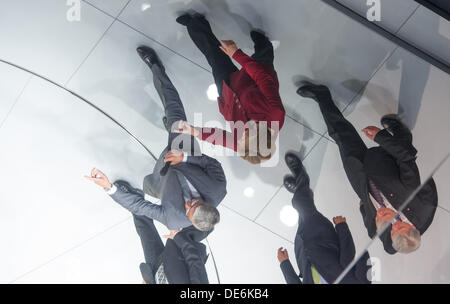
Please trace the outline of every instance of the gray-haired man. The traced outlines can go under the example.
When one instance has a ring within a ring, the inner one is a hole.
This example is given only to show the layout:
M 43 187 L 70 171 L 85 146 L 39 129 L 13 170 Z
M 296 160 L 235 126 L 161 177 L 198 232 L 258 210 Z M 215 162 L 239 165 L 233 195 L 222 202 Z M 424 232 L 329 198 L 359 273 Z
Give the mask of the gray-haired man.
M 132 190 L 129 184 L 123 181 L 116 181 L 113 186 L 101 171 L 94 169 L 87 178 L 104 188 L 113 199 L 135 215 L 145 216 L 163 223 L 171 230 L 185 228 L 192 225 L 199 230 L 204 232 L 211 231 L 221 218 L 216 208 L 226 195 L 226 178 L 221 165 L 218 161 L 208 156 L 199 153 L 198 145 L 193 137 L 173 132 L 177 127 L 179 121 L 187 121 L 183 105 L 175 88 L 165 72 L 165 69 L 154 50 L 143 46 L 137 49 L 138 54 L 150 68 L 153 74 L 154 85 L 160 97 L 165 110 L 164 123 L 169 134 L 169 141 L 168 146 L 162 153 L 157 161 L 153 173 L 144 178 L 143 191 L 150 195 L 161 199 L 161 205 L 154 204 L 144 199 L 144 195 Z
M 421 241 L 421 236 L 429 227 L 433 221 L 438 203 L 437 189 L 433 179 L 430 179 L 404 210 L 393 219 L 398 210 L 413 192 L 420 186 L 421 182 L 419 171 L 416 161 L 417 151 L 413 145 L 413 137 L 411 131 L 402 122 L 398 116 L 391 114 L 383 116 L 381 120 L 384 130 L 374 126 L 369 126 L 362 130 L 368 138 L 379 144 L 378 147 L 368 148 L 363 141 L 354 127 L 342 114 L 333 101 L 331 93 L 328 87 L 305 82 L 297 91 L 300 96 L 313 99 L 317 102 L 322 113 L 330 136 L 334 139 L 339 148 L 343 165 L 349 181 L 361 201 L 360 209 L 369 237 L 373 238 L 383 227 L 388 227 L 386 231 L 380 235 L 380 239 L 386 252 L 390 254 L 401 253 L 411 253 L 419 248 Z

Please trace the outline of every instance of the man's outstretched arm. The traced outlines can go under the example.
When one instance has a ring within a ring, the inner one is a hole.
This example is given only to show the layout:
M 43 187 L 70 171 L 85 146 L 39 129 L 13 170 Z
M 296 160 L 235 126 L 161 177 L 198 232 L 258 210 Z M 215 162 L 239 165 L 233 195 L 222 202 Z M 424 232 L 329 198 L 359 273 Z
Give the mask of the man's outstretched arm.
M 106 175 L 101 171 L 95 168 L 91 170 L 91 175 L 85 177 L 104 189 L 115 201 L 135 215 L 145 216 L 165 224 L 165 218 L 162 206 L 154 204 L 144 199 L 144 195 L 139 193 L 136 191 L 125 191 L 129 189 L 124 189 L 120 183 L 112 184 L 111 183 Z
M 286 249 L 283 250 L 283 248 L 279 248 L 278 251 L 278 259 L 280 263 L 280 267 L 285 278 L 287 284 L 302 284 L 302 282 L 299 277 L 296 273 L 289 259 L 289 257 Z

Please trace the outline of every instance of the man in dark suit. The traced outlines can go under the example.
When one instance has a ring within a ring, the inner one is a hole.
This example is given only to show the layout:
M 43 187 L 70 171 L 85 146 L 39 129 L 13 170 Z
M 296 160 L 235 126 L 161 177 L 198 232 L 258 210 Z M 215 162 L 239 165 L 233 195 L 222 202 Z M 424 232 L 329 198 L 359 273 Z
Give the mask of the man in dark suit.
M 165 247 L 160 237 L 149 212 L 145 210 L 145 205 L 151 204 L 151 208 L 158 206 L 144 200 L 144 191 L 134 188 L 127 181 L 117 181 L 114 186 L 109 181 L 106 175 L 99 170 L 94 168 L 91 173 L 91 177 L 87 177 L 106 190 L 110 192 L 113 187 L 116 187 L 115 193 L 120 194 L 115 199 L 122 204 L 133 213 L 133 217 L 137 232 L 140 238 L 143 249 L 146 262 L 140 265 L 140 269 L 145 282 L 149 284 L 207 284 L 208 280 L 204 264 L 206 263 L 206 246 L 199 242 L 207 237 L 211 231 L 201 231 L 191 225 L 183 229 L 179 228 L 175 229 L 171 229 L 171 234 L 163 237 L 168 238 Z M 186 204 L 186 213 L 191 221 L 192 219 L 192 206 Z M 113 198 L 117 194 L 112 194 Z
M 333 219 L 335 226 L 316 209 L 314 202 L 313 193 L 309 185 L 309 177 L 299 158 L 295 154 L 289 153 L 285 156 L 286 162 L 292 173 L 284 178 L 284 184 L 287 190 L 294 193 L 292 203 L 299 215 L 298 229 L 295 240 L 295 256 L 301 274 L 296 274 L 289 259 L 287 251 L 280 248 L 277 253 L 281 269 L 288 284 L 330 284 L 334 282 L 355 257 L 355 248 L 352 236 L 345 218 L 338 216 Z M 364 255 L 344 278 L 341 283 L 348 284 L 371 284 L 367 277 L 370 267 L 368 252 Z
M 170 235 L 164 236 L 167 240 L 165 247 L 157 231 L 152 219 L 142 216 L 133 215 L 136 228 L 141 240 L 145 258 L 145 263 L 140 264 L 140 269 L 145 283 L 150 284 L 209 284 L 205 264 L 207 259 L 206 246 L 195 239 L 203 239 L 203 233 L 191 226 L 184 229 L 180 232 L 173 230 Z
M 149 67 L 153 73 L 154 85 L 162 101 L 165 111 L 164 123 L 169 133 L 168 147 L 164 150 L 157 161 L 153 173 L 144 178 L 143 189 L 145 193 L 161 199 L 161 206 L 145 200 L 143 193 L 136 193 L 127 182 L 117 181 L 112 185 L 104 174 L 95 168 L 87 178 L 104 188 L 114 200 L 135 215 L 144 216 L 161 222 L 171 230 L 185 228 L 192 225 L 200 231 L 211 231 L 221 218 L 216 208 L 226 195 L 226 179 L 221 164 L 216 160 L 199 152 L 198 144 L 192 136 L 173 132 L 178 129 L 179 122 L 186 120 L 185 112 L 179 96 L 175 88 L 165 72 L 164 67 L 153 49 L 143 46 L 137 49 L 138 54 Z
M 378 143 L 378 147 L 368 149 L 353 126 L 344 117 L 334 103 L 329 89 L 325 86 L 307 82 L 296 91 L 301 96 L 314 99 L 318 103 L 326 123 L 329 135 L 334 139 L 339 148 L 345 171 L 354 190 L 361 200 L 360 210 L 370 238 L 375 236 L 377 232 L 388 224 L 388 228 L 380 237 L 386 252 L 393 254 L 397 252 L 409 253 L 419 248 L 422 234 L 427 230 L 433 220 L 438 202 L 436 186 L 433 180 L 428 181 L 424 187 L 414 198 L 405 209 L 396 216 L 397 211 L 410 195 L 421 184 L 419 171 L 416 162 L 417 151 L 412 144 L 412 134 L 396 115 L 391 114 L 383 117 L 381 123 L 385 129 L 369 126 L 363 130 L 366 136 Z M 395 215 L 394 224 L 390 224 Z

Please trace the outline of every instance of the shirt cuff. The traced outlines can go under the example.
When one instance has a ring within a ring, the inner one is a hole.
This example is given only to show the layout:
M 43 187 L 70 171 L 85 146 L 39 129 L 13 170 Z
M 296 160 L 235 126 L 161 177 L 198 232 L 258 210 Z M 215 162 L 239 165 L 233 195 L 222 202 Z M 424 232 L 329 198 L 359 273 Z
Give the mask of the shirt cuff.
M 188 157 L 187 153 L 182 153 L 184 154 L 183 159 L 182 163 L 183 162 L 187 162 Z
M 117 187 L 113 184 L 112 184 L 111 188 L 107 190 L 105 190 L 108 195 L 114 195 L 116 192 L 117 191 Z

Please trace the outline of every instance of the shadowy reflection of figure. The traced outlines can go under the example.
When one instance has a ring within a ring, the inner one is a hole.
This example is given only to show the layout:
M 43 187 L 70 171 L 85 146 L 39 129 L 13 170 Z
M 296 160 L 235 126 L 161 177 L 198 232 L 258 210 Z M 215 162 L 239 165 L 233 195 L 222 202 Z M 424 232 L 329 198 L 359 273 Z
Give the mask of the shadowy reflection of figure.
M 398 96 L 395 97 L 384 88 L 377 87 L 371 82 L 368 83 L 364 95 L 359 94 L 360 88 L 364 86 L 366 82 L 352 79 L 342 82 L 345 88 L 358 94 L 350 106 L 354 107 L 362 96 L 368 97 L 372 102 L 375 109 L 379 108 L 378 99 L 385 98 L 380 96 L 382 91 L 393 102 L 382 101 L 386 104 L 395 105 L 398 103 L 398 114 L 401 119 L 411 130 L 415 127 L 421 107 L 426 86 L 427 86 L 432 66 L 430 63 L 403 49 L 399 48 L 390 56 L 385 65 L 388 70 L 397 70 L 401 69 L 401 78 Z M 429 44 L 416 45 L 420 48 L 438 58 L 448 64 L 448 53 L 442 56 L 442 50 L 446 50 L 450 49 L 450 40 L 439 33 L 440 17 L 434 14 L 427 15 L 423 20 L 427 22 L 410 25 L 419 28 L 422 32 L 426 33 L 426 37 L 418 38 L 424 42 L 433 42 Z M 415 37 L 407 37 L 414 45 L 417 40 Z M 320 76 L 315 79 L 323 79 Z M 370 94 L 376 91 L 376 95 Z M 385 57 L 388 54 L 383 53 Z M 415 13 L 420 15 L 420 12 Z
M 300 96 L 316 100 L 324 117 L 330 135 L 338 145 L 346 174 L 354 190 L 361 200 L 360 210 L 366 227 L 371 238 L 375 236 L 377 231 L 389 224 L 389 228 L 380 237 L 386 252 L 393 254 L 397 252 L 409 253 L 415 250 L 420 246 L 421 236 L 428 228 L 433 220 L 437 205 L 437 191 L 434 181 L 430 180 L 396 219 L 393 225 L 389 223 L 399 208 L 414 190 L 421 185 L 419 171 L 415 161 L 417 152 L 412 143 L 412 135 L 410 131 L 399 119 L 397 115 L 386 115 L 381 120 L 384 130 L 371 126 L 363 130 L 368 137 L 378 143 L 379 147 L 368 149 L 353 126 L 344 117 L 334 103 L 329 89 L 325 86 L 319 86 L 307 82 L 297 91 Z
M 429 78 L 431 68 L 431 64 L 412 54 L 404 51 L 398 51 L 387 61 L 386 65 L 388 69 L 393 70 L 399 69 L 401 64 L 401 79 L 399 95 L 399 105 L 398 114 L 409 128 L 413 129 L 415 126 L 426 86 Z M 420 27 L 421 31 L 426 32 L 426 37 L 419 38 L 427 44 L 418 45 L 418 47 L 438 58 L 443 62 L 449 64 L 450 54 L 444 50 L 450 50 L 450 41 L 448 37 L 439 33 L 440 21 L 444 20 L 436 14 L 427 14 L 427 18 L 423 18 L 424 22 L 412 26 Z M 409 38 L 414 42 L 413 36 Z
M 288 284 L 330 284 L 334 282 L 355 257 L 355 248 L 353 239 L 345 218 L 341 216 L 333 218 L 335 226 L 316 209 L 308 175 L 299 158 L 295 154 L 290 153 L 286 155 L 286 162 L 293 175 L 289 175 L 284 178 L 284 185 L 288 191 L 295 194 L 292 200 L 293 207 L 299 212 L 299 223 L 295 241 L 295 254 L 300 273 L 299 277 L 295 272 L 290 261 L 286 250 L 279 248 L 278 253 L 281 268 Z M 346 284 L 371 284 L 367 277 L 371 266 L 368 266 L 369 255 L 367 252 L 344 278 L 341 283 Z
M 386 63 L 388 69 L 399 69 L 398 63 L 402 61 L 402 74 L 398 102 L 398 114 L 402 119 L 402 120 L 410 129 L 414 129 L 421 106 L 425 88 L 427 84 L 431 68 L 430 64 L 408 53 L 401 57 L 396 53 Z
M 284 123 L 285 112 L 279 93 L 279 85 L 277 75 L 273 66 L 274 54 L 272 44 L 264 34 L 256 31 L 251 31 L 251 37 L 255 44 L 255 53 L 251 58 L 241 51 L 233 41 L 223 41 L 223 47 L 213 33 L 209 23 L 202 15 L 197 14 L 193 15 L 187 14 L 177 18 L 177 22 L 186 26 L 189 34 L 195 44 L 205 56 L 212 69 L 214 78 L 219 94 L 218 102 L 220 111 L 226 120 L 236 124 L 232 124 L 232 133 L 217 128 L 210 130 L 195 128 L 185 123 L 183 133 L 194 135 L 213 144 L 218 144 L 237 151 L 239 156 L 253 164 L 257 164 L 269 159 L 273 156 L 274 146 L 272 141 L 278 134 Z M 239 71 L 229 57 L 235 59 L 243 68 Z M 239 125 L 239 122 L 246 124 L 245 128 Z M 261 151 L 263 146 L 270 151 Z M 263 144 L 258 141 L 264 140 Z
M 164 236 L 167 240 L 165 247 L 151 218 L 143 216 L 133 215 L 133 217 L 137 232 L 141 240 L 145 258 L 145 263 L 140 264 L 140 270 L 145 284 L 209 284 L 205 264 L 207 260 L 206 246 L 196 239 L 203 237 L 202 233 L 192 226 L 182 230 L 181 232 L 171 232 L 169 236 Z

